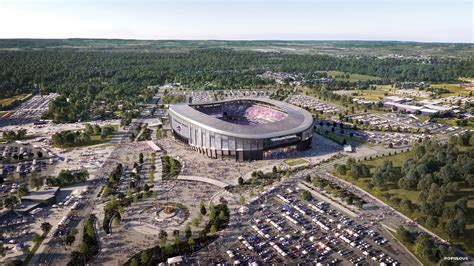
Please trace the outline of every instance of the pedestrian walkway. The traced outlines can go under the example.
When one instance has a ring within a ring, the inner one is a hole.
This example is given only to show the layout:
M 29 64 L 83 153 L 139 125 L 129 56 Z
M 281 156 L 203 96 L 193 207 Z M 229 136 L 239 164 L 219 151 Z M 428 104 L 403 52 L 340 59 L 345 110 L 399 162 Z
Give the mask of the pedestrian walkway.
M 195 181 L 207 183 L 223 188 L 227 188 L 227 187 L 231 186 L 231 185 L 225 182 L 209 178 L 197 176 L 190 176 L 180 175 L 176 178 L 179 180 L 182 180 Z

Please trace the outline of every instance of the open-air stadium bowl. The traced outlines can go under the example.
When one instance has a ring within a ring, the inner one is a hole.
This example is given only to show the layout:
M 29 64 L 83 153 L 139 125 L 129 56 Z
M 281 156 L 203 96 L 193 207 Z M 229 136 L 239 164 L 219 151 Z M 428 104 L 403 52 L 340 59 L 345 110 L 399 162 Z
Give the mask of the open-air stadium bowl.
M 181 104 L 171 105 L 169 109 L 169 118 L 173 134 L 179 140 L 184 142 L 197 151 L 213 158 L 230 157 L 240 161 L 266 159 L 278 157 L 283 157 L 287 154 L 311 148 L 313 128 L 313 117 L 308 111 L 293 105 L 284 102 L 266 99 L 245 99 L 221 101 L 201 104 Z

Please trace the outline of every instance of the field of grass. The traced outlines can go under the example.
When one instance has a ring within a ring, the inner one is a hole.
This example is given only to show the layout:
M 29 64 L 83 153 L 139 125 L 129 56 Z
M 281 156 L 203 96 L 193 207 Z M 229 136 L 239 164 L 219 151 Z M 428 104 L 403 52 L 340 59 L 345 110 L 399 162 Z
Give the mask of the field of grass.
M 334 174 L 354 184 L 368 192 L 404 214 L 412 219 L 416 220 L 425 216 L 418 211 L 411 213 L 406 211 L 395 205 L 393 201 L 387 199 L 383 195 L 389 193 L 392 200 L 394 197 L 402 199 L 406 198 L 411 200 L 415 204 L 419 204 L 418 199 L 419 191 L 411 191 L 397 188 L 394 184 L 387 184 L 388 189 L 384 190 L 383 191 L 377 188 L 370 189 L 369 186 L 371 179 L 369 178 L 362 178 L 356 181 L 352 180 L 349 176 L 340 175 L 334 172 Z M 468 212 L 466 216 L 466 231 L 464 239 L 455 241 L 450 239 L 451 242 L 472 256 L 474 253 L 474 188 L 472 188 L 463 184 L 459 184 L 460 190 L 455 196 L 448 197 L 447 202 L 448 207 L 454 204 L 455 201 L 463 197 L 468 197 Z M 371 173 L 386 160 L 392 161 L 395 167 L 400 168 L 406 160 L 415 156 L 410 152 L 406 152 L 391 156 L 376 158 L 371 160 L 363 161 L 364 164 L 368 165 L 371 170 Z M 449 239 L 446 233 L 440 228 L 428 228 L 432 231 L 444 239 Z M 439 217 L 440 222 L 447 222 L 441 217 Z
M 10 106 L 15 100 L 23 101 L 22 100 L 27 98 L 31 96 L 31 94 L 21 94 L 8 98 L 0 99 L 0 107 L 6 107 Z
M 287 159 L 284 161 L 287 165 L 291 167 L 300 165 L 308 163 L 308 161 L 304 159 L 300 158 L 289 158 L 291 159 Z
M 339 71 L 321 71 L 323 72 L 327 72 L 328 76 L 331 76 L 337 80 L 347 81 L 354 82 L 359 81 L 376 80 L 380 80 L 381 78 L 375 76 L 365 75 L 360 74 L 346 73 Z M 349 74 L 349 78 L 341 77 L 335 78 L 335 76 L 344 76 L 346 75 Z
M 353 93 L 357 93 L 357 95 L 352 96 L 357 99 L 361 99 L 362 98 L 366 100 L 373 101 L 377 101 L 381 100 L 385 97 L 389 95 L 391 95 L 387 90 L 380 88 L 375 89 L 377 90 L 352 90 Z
M 450 91 L 450 93 L 441 94 L 442 97 L 457 96 L 469 96 L 469 95 L 472 91 L 466 89 L 459 84 L 449 83 L 436 83 L 434 84 L 430 84 L 431 87 L 436 88 L 441 88 L 446 89 Z
M 406 152 L 402 153 L 398 153 L 397 155 L 393 155 L 389 157 L 382 157 L 369 160 L 362 162 L 370 167 L 368 168 L 375 168 L 382 165 L 385 160 L 389 160 L 392 161 L 393 165 L 396 167 L 401 167 L 405 161 L 409 159 L 414 157 L 414 155 L 410 152 Z
M 89 141 L 83 142 L 84 143 L 79 143 L 74 145 L 70 145 L 58 146 L 59 148 L 70 149 L 79 148 L 96 145 L 103 144 L 105 145 L 108 142 L 112 139 L 113 135 L 107 136 L 104 140 L 103 138 L 102 140 L 100 135 L 92 135 Z
M 319 128 L 317 128 L 316 131 L 318 134 L 324 137 L 328 138 L 341 145 L 343 145 L 344 138 L 346 140 L 347 144 L 356 145 L 360 145 L 365 143 L 365 142 L 357 138 L 352 137 L 335 132 L 333 132 L 329 131 L 327 134 L 324 132 Z

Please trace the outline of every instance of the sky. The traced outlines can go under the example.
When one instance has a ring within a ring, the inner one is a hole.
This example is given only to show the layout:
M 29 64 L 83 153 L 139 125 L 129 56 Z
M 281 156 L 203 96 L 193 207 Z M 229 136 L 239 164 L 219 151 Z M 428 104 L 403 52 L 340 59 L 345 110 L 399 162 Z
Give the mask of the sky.
M 270 40 L 383 40 L 437 42 L 457 42 L 474 43 L 474 1 L 468 0 L 284 0 L 154 0 L 100 0 L 96 1 L 80 0 L 0 0 L 0 38 L 111 38 L 134 39 L 167 39 Z

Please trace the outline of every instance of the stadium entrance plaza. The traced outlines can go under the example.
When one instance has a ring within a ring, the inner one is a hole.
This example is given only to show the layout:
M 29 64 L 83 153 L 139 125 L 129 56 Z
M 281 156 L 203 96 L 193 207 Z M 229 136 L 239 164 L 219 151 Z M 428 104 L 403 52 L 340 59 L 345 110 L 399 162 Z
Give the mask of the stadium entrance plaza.
M 283 168 L 287 167 L 284 161 L 284 159 L 301 157 L 312 163 L 316 163 L 330 157 L 343 149 L 340 146 L 331 141 L 314 133 L 312 148 L 305 151 L 288 154 L 284 157 L 275 159 L 240 162 L 233 159 L 218 159 L 210 158 L 193 150 L 187 145 L 171 137 L 167 137 L 159 140 L 158 142 L 161 147 L 168 152 L 168 154 L 176 158 L 182 163 L 183 167 L 180 174 L 205 177 L 225 182 L 232 185 L 237 184 L 237 180 L 241 176 L 245 179 L 249 179 L 253 171 L 261 170 L 265 172 L 271 171 L 274 165 L 279 166 Z

